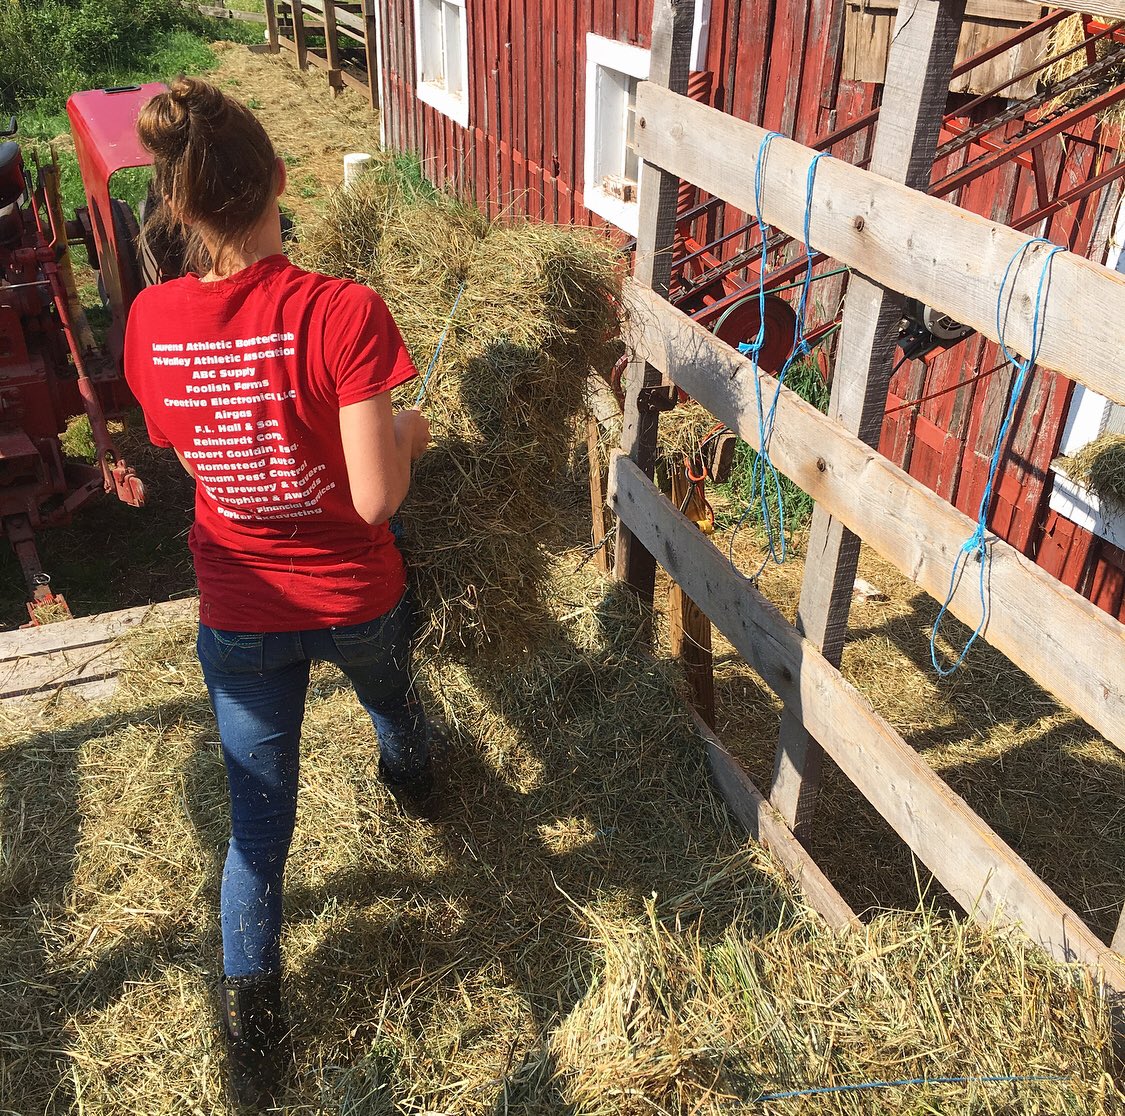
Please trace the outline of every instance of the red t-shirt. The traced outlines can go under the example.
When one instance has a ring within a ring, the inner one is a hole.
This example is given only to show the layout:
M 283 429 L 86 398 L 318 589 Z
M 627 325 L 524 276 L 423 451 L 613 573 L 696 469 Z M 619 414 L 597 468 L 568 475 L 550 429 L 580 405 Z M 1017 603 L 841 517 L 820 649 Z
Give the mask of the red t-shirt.
M 339 408 L 371 398 L 411 378 L 416 372 L 396 325 L 379 295 L 363 285 L 303 271 L 276 254 L 222 280 L 206 283 L 191 275 L 144 290 L 132 305 L 126 336 L 125 369 L 128 383 L 143 408 L 152 442 L 179 450 L 197 472 L 195 522 L 188 537 L 200 590 L 200 618 L 208 627 L 243 632 L 291 631 L 363 623 L 393 609 L 405 587 L 404 565 L 387 524 L 367 525 L 353 508 L 339 429 Z

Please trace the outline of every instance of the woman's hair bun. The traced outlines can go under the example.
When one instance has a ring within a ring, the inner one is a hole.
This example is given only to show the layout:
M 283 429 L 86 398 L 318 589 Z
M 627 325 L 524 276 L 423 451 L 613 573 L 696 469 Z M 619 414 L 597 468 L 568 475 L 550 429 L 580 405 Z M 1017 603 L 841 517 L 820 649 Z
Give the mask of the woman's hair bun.
M 214 131 L 222 127 L 228 115 L 228 99 L 216 86 L 197 78 L 180 76 L 171 83 L 167 92 L 156 95 L 143 109 L 138 120 L 137 131 L 144 147 L 158 160 L 175 159 L 183 152 L 194 130 Z
M 181 75 L 171 83 L 168 95 L 174 104 L 193 119 L 193 123 L 201 124 L 211 127 L 220 127 L 228 114 L 229 100 L 215 85 L 200 79 Z

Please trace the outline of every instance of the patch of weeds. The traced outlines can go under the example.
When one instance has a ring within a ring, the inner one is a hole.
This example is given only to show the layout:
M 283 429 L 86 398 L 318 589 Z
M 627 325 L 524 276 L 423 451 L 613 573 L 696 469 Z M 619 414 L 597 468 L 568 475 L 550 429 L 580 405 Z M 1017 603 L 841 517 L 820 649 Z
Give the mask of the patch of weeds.
M 85 414 L 71 418 L 66 429 L 60 437 L 60 442 L 64 453 L 67 457 L 88 463 L 92 463 L 96 460 L 97 454 L 89 419 Z
M 749 525 L 763 530 L 762 510 L 755 475 L 760 456 L 746 443 L 739 440 L 736 448 L 731 478 L 718 488 L 729 502 L 729 507 L 716 511 L 716 526 L 727 529 L 734 527 L 741 520 L 743 526 Z M 823 413 L 827 411 L 831 391 L 821 375 L 816 361 L 811 359 L 795 364 L 787 373 L 785 382 L 788 387 Z M 803 528 L 811 519 L 813 499 L 779 471 L 780 490 L 785 513 L 786 532 Z M 776 496 L 771 479 L 767 479 L 767 505 L 776 524 Z M 768 408 L 770 399 L 763 401 Z

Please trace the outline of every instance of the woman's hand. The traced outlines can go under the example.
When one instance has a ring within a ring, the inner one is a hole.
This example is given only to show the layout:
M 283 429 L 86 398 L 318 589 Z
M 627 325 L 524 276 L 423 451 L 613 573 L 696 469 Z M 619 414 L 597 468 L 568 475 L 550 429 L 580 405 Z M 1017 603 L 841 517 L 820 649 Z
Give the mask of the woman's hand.
M 416 407 L 399 412 L 395 417 L 396 440 L 409 447 L 411 461 L 416 461 L 428 450 L 430 439 L 430 425 L 428 419 Z

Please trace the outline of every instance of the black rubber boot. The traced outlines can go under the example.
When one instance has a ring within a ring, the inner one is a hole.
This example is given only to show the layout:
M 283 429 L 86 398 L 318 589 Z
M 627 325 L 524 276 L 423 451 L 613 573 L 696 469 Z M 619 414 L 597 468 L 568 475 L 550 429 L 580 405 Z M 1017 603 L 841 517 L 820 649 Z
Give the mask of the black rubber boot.
M 289 1029 L 283 1014 L 280 973 L 252 977 L 224 978 L 221 991 L 227 1058 L 227 1082 L 231 1100 L 242 1112 L 263 1112 L 272 1107 L 283 1090 L 291 1063 Z
M 378 770 L 380 778 L 403 813 L 409 817 L 420 820 L 435 821 L 439 817 L 440 807 L 439 796 L 436 792 L 436 783 L 431 763 L 427 762 L 426 766 L 416 775 L 406 778 L 393 777 L 387 771 L 381 759 Z

